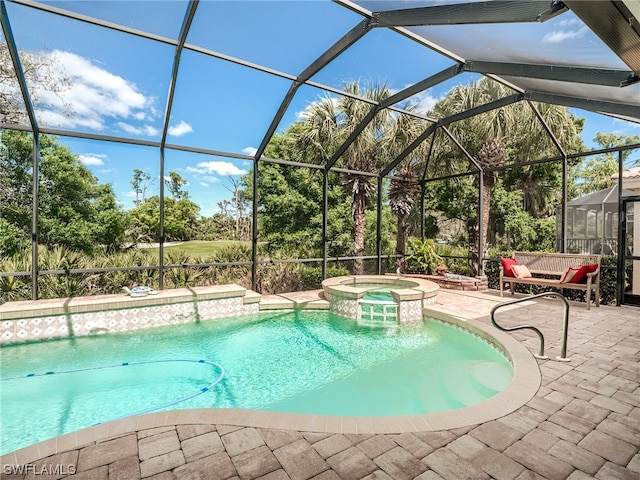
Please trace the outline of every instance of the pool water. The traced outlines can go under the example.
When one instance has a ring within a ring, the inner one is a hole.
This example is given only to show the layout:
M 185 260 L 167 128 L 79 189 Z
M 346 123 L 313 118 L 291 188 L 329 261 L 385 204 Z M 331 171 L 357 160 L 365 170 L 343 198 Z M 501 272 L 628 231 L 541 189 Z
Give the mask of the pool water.
M 397 325 L 398 308 L 390 309 L 383 304 L 375 302 L 381 302 L 392 303 L 398 306 L 398 302 L 395 301 L 391 292 L 391 288 L 401 288 L 387 284 L 374 283 L 370 284 L 364 283 L 359 283 L 356 287 L 365 289 L 367 291 L 362 298 L 363 302 L 359 304 L 361 318 L 360 323 L 364 325 L 379 325 L 390 326 Z
M 325 311 L 290 311 L 286 312 L 267 312 L 224 320 L 14 346 L 1 348 L 0 419 L 0 454 L 59 435 L 167 403 L 211 384 L 221 372 L 209 363 L 185 362 L 164 362 L 27 377 L 31 373 L 62 372 L 73 369 L 156 360 L 204 360 L 221 364 L 226 373 L 222 381 L 206 392 L 162 409 L 213 407 L 226 407 L 346 416 L 381 416 L 438 412 L 477 403 L 496 394 L 511 381 L 513 370 L 507 359 L 494 347 L 461 329 L 430 319 L 416 327 L 389 329 L 359 327 L 356 322 Z
M 394 286 L 390 284 L 370 283 L 372 284 L 362 283 L 358 283 L 356 286 L 367 291 L 366 292 L 363 298 L 367 300 L 393 301 L 393 297 L 391 293 L 391 289 L 401 287 Z

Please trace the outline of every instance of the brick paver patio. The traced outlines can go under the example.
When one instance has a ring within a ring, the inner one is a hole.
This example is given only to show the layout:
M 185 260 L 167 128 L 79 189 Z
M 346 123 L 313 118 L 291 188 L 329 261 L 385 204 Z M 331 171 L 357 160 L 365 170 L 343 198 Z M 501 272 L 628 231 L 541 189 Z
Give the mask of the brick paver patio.
M 132 480 L 207 479 L 277 480 L 336 479 L 505 479 L 640 479 L 640 309 L 604 306 L 586 311 L 584 304 L 571 303 L 568 354 L 572 362 L 564 363 L 553 360 L 560 352 L 562 309 L 558 301 L 542 299 L 520 304 L 497 316 L 505 324 L 526 323 L 538 326 L 545 335 L 549 360 L 538 362 L 542 375 L 542 386 L 530 401 L 512 413 L 487 423 L 449 430 L 429 432 L 409 431 L 398 434 L 363 434 L 303 432 L 286 429 L 235 426 L 232 422 L 165 425 L 133 428 L 96 442 L 87 439 L 83 445 L 37 460 L 28 458 L 21 451 L 3 456 L 3 479 L 51 478 Z M 437 309 L 489 323 L 488 311 L 502 300 L 495 292 L 444 292 L 439 293 Z M 529 333 L 517 332 L 513 335 L 535 353 L 538 348 L 537 337 Z M 50 476 L 36 475 L 61 464 L 72 468 Z M 9 473 L 16 464 L 30 468 L 21 474 Z

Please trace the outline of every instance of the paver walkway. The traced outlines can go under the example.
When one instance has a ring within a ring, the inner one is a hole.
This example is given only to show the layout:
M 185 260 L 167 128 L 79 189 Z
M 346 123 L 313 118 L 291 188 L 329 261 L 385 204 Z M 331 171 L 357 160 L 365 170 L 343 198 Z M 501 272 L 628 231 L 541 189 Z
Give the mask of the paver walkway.
M 56 478 L 85 479 L 237 479 L 292 480 L 321 479 L 499 479 L 640 479 L 640 308 L 603 307 L 586 310 L 584 304 L 573 303 L 570 310 L 569 348 L 570 364 L 553 360 L 539 361 L 543 385 L 529 402 L 511 414 L 487 423 L 446 431 L 372 435 L 315 433 L 215 424 L 172 425 L 135 430 L 22 465 L 27 471 L 21 474 L 8 473 L 19 462 L 19 456 L 4 455 L 2 479 Z M 562 335 L 562 308 L 558 301 L 538 300 L 519 304 L 497 315 L 504 324 L 527 323 L 538 326 L 544 332 L 550 359 L 559 354 Z M 495 292 L 445 292 L 439 292 L 437 309 L 489 323 L 488 311 L 501 300 Z M 537 336 L 518 332 L 513 335 L 534 352 L 538 350 Z M 51 476 L 39 475 L 56 469 L 58 473 Z

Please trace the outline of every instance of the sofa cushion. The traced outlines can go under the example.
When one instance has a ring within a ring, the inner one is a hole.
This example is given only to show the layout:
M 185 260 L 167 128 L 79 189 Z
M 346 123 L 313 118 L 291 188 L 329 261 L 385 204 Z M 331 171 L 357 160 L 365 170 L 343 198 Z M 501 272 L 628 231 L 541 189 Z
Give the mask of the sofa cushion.
M 571 283 L 579 269 L 579 268 L 568 267 L 565 271 L 560 279 L 559 283 L 563 284 L 564 283 Z
M 513 273 L 516 278 L 531 278 L 532 276 L 528 268 L 524 265 L 512 265 L 511 269 Z
M 513 278 L 514 274 L 512 270 L 512 266 L 517 265 L 517 261 L 513 258 L 507 257 L 502 257 L 501 260 L 505 275 Z
M 578 268 L 572 280 L 573 283 L 580 283 L 586 280 L 587 274 L 595 272 L 598 268 L 598 264 L 588 264 L 582 266 Z

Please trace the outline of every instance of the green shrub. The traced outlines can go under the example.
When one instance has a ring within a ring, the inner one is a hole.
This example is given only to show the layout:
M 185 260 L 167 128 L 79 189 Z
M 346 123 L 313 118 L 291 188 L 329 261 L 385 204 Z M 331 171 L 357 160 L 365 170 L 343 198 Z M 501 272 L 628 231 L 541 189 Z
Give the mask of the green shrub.
M 411 273 L 434 274 L 438 265 L 443 263 L 442 257 L 436 252 L 435 243 L 432 239 L 427 239 L 423 241 L 419 239 L 408 239 L 407 244 L 409 255 L 405 257 L 404 268 L 406 272 Z
M 251 261 L 252 257 L 252 250 L 250 246 L 238 243 L 225 246 L 215 251 L 208 261 L 223 263 L 226 262 L 232 262 Z
M 31 298 L 31 278 L 28 276 L 4 276 L 0 278 L 0 304 L 10 301 L 26 300 Z M 27 271 L 31 268 L 30 251 L 25 253 L 8 257 L 3 257 L 0 262 L 0 271 L 5 272 L 20 272 Z
M 322 276 L 322 271 L 320 267 L 302 267 L 300 271 L 300 282 L 302 290 L 313 290 L 321 288 Z
M 232 265 L 226 266 L 209 267 L 206 273 L 206 285 L 235 283 L 249 289 L 251 288 L 251 275 L 252 269 L 251 265 Z M 205 260 L 206 263 L 223 263 L 244 262 L 251 261 L 252 257 L 252 249 L 248 245 L 242 244 L 233 244 L 219 249 L 210 257 Z
M 145 269 L 126 271 L 113 271 L 100 274 L 96 281 L 97 287 L 93 290 L 109 294 L 122 292 L 122 287 L 147 286 L 154 288 L 158 288 L 159 280 L 159 270 L 156 268 L 143 268 Z M 146 249 L 133 249 L 102 256 L 98 267 L 110 268 L 119 267 L 139 267 L 157 265 L 158 261 L 157 253 L 151 251 Z
M 472 271 L 469 256 L 469 252 L 468 248 L 460 246 L 441 244 L 435 244 L 435 250 L 442 258 L 442 262 L 447 268 L 450 273 L 465 275 L 472 275 Z
M 196 267 L 191 266 L 187 267 L 175 267 L 164 269 L 164 288 L 180 288 L 198 286 L 202 285 L 206 283 L 207 271 L 206 267 Z M 199 262 L 195 258 L 188 253 L 183 251 L 173 251 L 166 254 L 166 265 L 192 265 Z
M 259 265 L 256 288 L 261 294 L 273 294 L 297 291 L 301 289 L 300 271 L 298 265 L 290 263 L 273 263 L 275 264 Z
M 0 218 L 0 256 L 9 257 L 19 254 L 26 250 L 30 250 L 30 241 L 28 236 L 21 229 L 2 218 Z
M 302 290 L 314 290 L 322 288 L 322 271 L 320 267 L 303 267 L 300 271 L 300 282 Z M 328 267 L 326 274 L 327 278 L 349 275 L 349 271 L 344 268 L 336 267 Z
M 47 298 L 59 298 L 79 296 L 85 295 L 88 289 L 88 280 L 91 274 L 67 273 L 62 274 L 49 274 L 38 276 L 39 297 L 44 299 Z M 38 270 L 64 270 L 81 269 L 89 267 L 90 257 L 86 254 L 61 246 L 57 246 L 50 248 L 40 248 L 38 252 Z
M 339 267 L 328 267 L 327 270 L 326 277 L 329 278 L 337 277 L 342 276 L 346 276 L 350 275 L 350 271 L 345 268 Z

